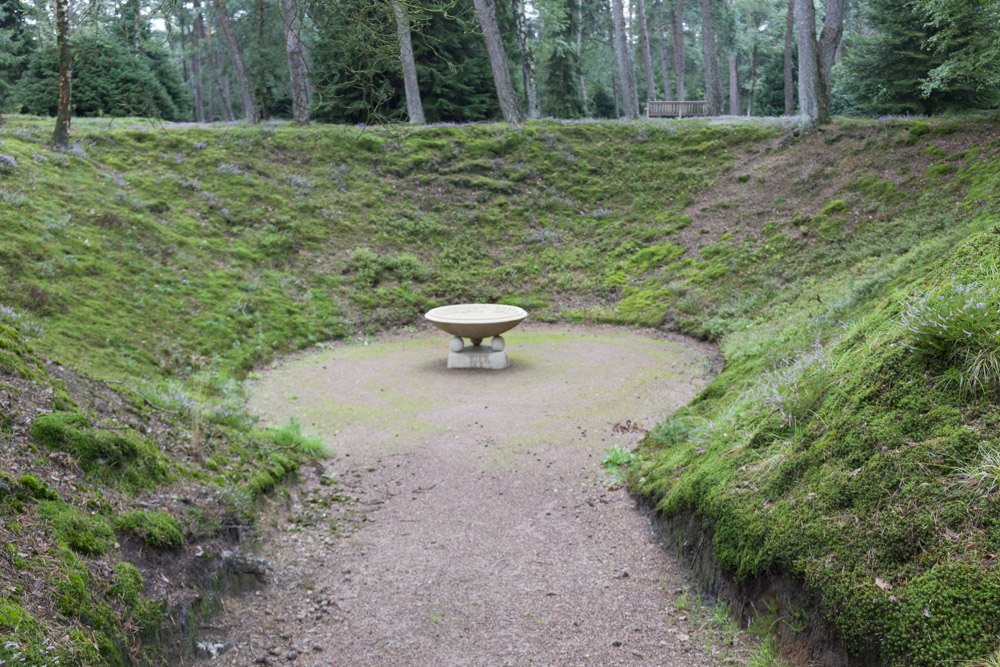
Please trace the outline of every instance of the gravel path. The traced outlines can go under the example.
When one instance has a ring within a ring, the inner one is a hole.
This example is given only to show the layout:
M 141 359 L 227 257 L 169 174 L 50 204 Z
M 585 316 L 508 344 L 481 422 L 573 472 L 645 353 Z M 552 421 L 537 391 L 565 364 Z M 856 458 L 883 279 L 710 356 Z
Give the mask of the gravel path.
M 705 383 L 709 350 L 689 343 L 647 336 L 626 329 L 523 325 L 506 336 L 512 367 L 503 372 L 446 370 L 447 336 L 432 330 L 298 355 L 253 383 L 251 407 L 276 424 L 296 415 L 310 433 L 321 434 L 337 454 L 306 471 L 287 501 L 274 502 L 262 522 L 266 534 L 258 552 L 272 564 L 271 586 L 226 601 L 226 612 L 213 621 L 216 640 L 227 648 L 212 664 L 381 665 L 715 665 L 714 649 L 673 601 L 686 587 L 683 568 L 657 546 L 649 520 L 600 464 L 609 446 L 633 447 L 644 429 L 686 401 Z

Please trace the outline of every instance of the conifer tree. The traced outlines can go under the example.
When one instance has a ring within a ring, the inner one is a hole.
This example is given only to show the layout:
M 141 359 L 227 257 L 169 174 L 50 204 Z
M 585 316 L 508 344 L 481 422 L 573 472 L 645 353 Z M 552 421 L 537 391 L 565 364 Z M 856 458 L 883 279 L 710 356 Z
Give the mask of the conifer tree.
M 580 90 L 580 59 L 573 40 L 577 30 L 577 15 L 572 7 L 567 6 L 563 21 L 558 29 L 551 52 L 546 62 L 546 74 L 543 105 L 546 115 L 561 118 L 575 118 L 584 115 L 584 106 Z

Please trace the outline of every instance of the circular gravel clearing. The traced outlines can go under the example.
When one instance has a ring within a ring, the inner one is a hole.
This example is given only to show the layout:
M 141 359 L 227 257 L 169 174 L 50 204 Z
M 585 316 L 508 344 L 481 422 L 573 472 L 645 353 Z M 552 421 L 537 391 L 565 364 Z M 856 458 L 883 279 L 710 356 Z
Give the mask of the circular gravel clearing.
M 296 416 L 308 432 L 322 437 L 336 454 L 305 474 L 289 506 L 274 507 L 262 555 L 274 565 L 274 584 L 255 595 L 232 598 L 222 621 L 235 645 L 213 664 L 247 664 L 270 649 L 274 661 L 294 651 L 296 665 L 587 665 L 710 664 L 714 661 L 683 614 L 671 613 L 671 603 L 684 584 L 683 569 L 657 546 L 648 518 L 600 465 L 608 447 L 633 447 L 654 423 L 691 399 L 707 380 L 709 347 L 615 327 L 549 326 L 529 323 L 508 334 L 509 369 L 502 371 L 447 371 L 448 336 L 430 330 L 298 354 L 251 383 L 251 408 L 276 425 Z M 312 524 L 288 520 L 308 510 L 332 473 L 359 504 L 363 528 L 332 538 L 326 514 Z

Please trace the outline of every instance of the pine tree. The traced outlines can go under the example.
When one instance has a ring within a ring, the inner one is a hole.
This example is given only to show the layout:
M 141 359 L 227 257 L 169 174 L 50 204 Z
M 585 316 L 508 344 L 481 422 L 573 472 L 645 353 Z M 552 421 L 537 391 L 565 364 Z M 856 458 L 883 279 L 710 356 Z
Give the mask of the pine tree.
M 125 42 L 120 36 L 106 33 L 86 33 L 75 36 L 72 46 L 73 58 L 72 101 L 74 116 L 143 116 L 175 121 L 190 119 L 191 93 L 183 83 L 167 52 L 153 42 L 145 44 L 139 59 L 131 55 Z M 15 94 L 19 107 L 28 113 L 40 115 L 55 115 L 59 96 L 53 93 L 59 86 L 59 60 L 55 44 L 31 54 L 28 69 L 16 86 Z
M 577 29 L 577 16 L 572 7 L 567 5 L 563 20 L 557 30 L 553 46 L 545 65 L 546 74 L 543 98 L 543 107 L 545 115 L 560 118 L 576 118 L 584 115 L 584 106 L 580 89 L 580 59 L 575 44 L 575 37 Z
M 842 63 L 841 75 L 836 87 L 838 111 L 848 114 L 867 115 L 902 114 L 906 113 L 933 114 L 943 111 L 991 106 L 998 101 L 997 89 L 988 83 L 989 71 L 980 64 L 965 76 L 954 78 L 947 83 L 927 90 L 925 84 L 935 70 L 941 69 L 947 59 L 947 51 L 933 49 L 938 32 L 925 11 L 910 3 L 898 3 L 891 0 L 871 0 L 866 18 L 871 31 L 869 36 L 859 38 Z
M 11 92 L 14 85 L 27 67 L 27 62 L 31 52 L 30 38 L 25 29 L 25 9 L 20 0 L 0 0 L 0 111 L 9 110 L 12 104 Z
M 399 63 L 399 47 L 396 23 L 391 4 L 368 0 L 346 0 L 335 5 L 324 3 L 312 10 L 319 35 L 313 45 L 316 94 L 315 118 L 328 122 L 368 122 L 406 119 L 404 84 Z M 467 28 L 475 18 L 468 10 L 455 16 L 444 10 L 444 4 L 424 6 L 422 13 L 411 9 L 412 45 L 422 105 L 427 122 L 462 122 L 497 118 L 500 112 L 489 62 L 481 36 Z

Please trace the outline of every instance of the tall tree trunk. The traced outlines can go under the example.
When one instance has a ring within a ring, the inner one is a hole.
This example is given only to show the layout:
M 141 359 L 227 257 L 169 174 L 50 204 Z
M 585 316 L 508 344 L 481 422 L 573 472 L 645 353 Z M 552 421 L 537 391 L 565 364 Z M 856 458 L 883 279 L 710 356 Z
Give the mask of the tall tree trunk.
M 72 55 L 69 42 L 69 22 L 67 14 L 67 0 L 53 0 L 53 11 L 56 25 L 57 43 L 59 67 L 59 92 L 56 123 L 53 136 L 53 144 L 60 148 L 66 148 L 68 144 L 71 119 L 71 90 L 72 68 Z
M 309 101 L 312 93 L 309 77 L 308 54 L 300 36 L 300 26 L 301 22 L 298 9 L 294 0 L 280 0 L 286 52 L 289 66 L 290 84 L 293 109 L 293 121 L 303 124 L 309 123 Z M 410 43 L 409 23 L 397 13 L 397 29 L 400 33 L 401 52 L 403 61 L 404 78 L 411 122 L 423 124 L 423 114 L 419 98 L 419 92 L 416 88 L 416 73 Z M 407 54 L 408 54 L 419 120 L 414 119 L 413 105 L 410 101 L 411 97 L 409 73 L 407 69 Z M 405 46 L 400 22 L 401 18 L 405 27 Z M 393 2 L 394 10 L 402 11 L 398 4 Z
M 685 64 L 684 41 L 684 0 L 677 0 L 676 11 L 670 11 L 673 34 L 672 44 L 673 48 L 674 66 L 676 90 L 676 99 L 683 102 L 686 98 L 685 87 Z
M 260 68 L 258 85 L 259 101 L 259 119 L 267 119 L 269 115 L 267 104 L 267 88 L 266 73 L 264 68 Z M 263 49 L 264 40 L 265 12 L 263 0 L 257 0 L 258 20 L 258 36 L 257 49 Z
M 232 105 L 230 85 L 228 75 L 225 74 L 221 66 L 220 57 L 217 53 L 213 43 L 209 45 L 208 52 L 210 61 L 210 65 L 215 75 L 216 83 L 216 91 L 218 95 L 218 102 L 219 114 L 224 122 L 229 122 L 235 119 Z
M 636 0 L 635 4 L 638 21 L 640 50 L 643 62 L 643 67 L 645 80 L 647 91 L 647 100 L 654 100 L 657 98 L 656 91 L 656 87 L 650 47 L 648 26 L 645 7 L 645 0 Z
M 499 102 L 504 120 L 510 123 L 517 123 L 521 121 L 521 114 L 517 98 L 512 85 L 505 52 L 497 23 L 494 4 L 493 0 L 473 0 L 474 7 L 481 27 L 483 31 L 485 43 L 490 62 Z
M 730 115 L 737 116 L 741 114 L 740 86 L 739 87 L 738 68 L 737 55 L 733 53 L 729 55 L 729 86 L 730 108 Z
M 795 100 L 793 70 L 793 34 L 795 19 L 795 0 L 788 0 L 786 23 L 786 27 L 784 57 L 784 93 L 785 115 L 790 116 L 794 115 L 795 109 Z
M 132 0 L 133 24 L 133 42 L 132 46 L 134 55 L 138 58 L 140 56 L 141 38 L 141 5 L 139 0 Z
M 832 93 L 830 75 L 843 30 L 844 0 L 828 0 L 822 33 L 817 41 L 815 29 L 815 8 L 812 0 L 796 0 L 797 26 L 798 32 L 799 88 L 800 112 L 809 124 L 820 124 L 829 122 L 832 113 L 831 104 Z
M 752 116 L 753 114 L 756 90 L 758 79 L 758 47 L 755 41 L 751 51 L 750 74 L 750 80 L 749 95 L 747 111 L 747 116 Z
M 582 58 L 583 17 L 582 8 L 583 4 L 583 0 L 578 0 L 574 3 L 575 23 L 575 38 L 576 54 L 578 59 Z M 588 97 L 585 77 L 581 70 L 579 77 L 581 96 L 585 116 L 589 115 L 588 108 Z
M 244 119 L 252 123 L 258 123 L 257 109 L 249 79 L 238 40 L 230 22 L 225 0 L 213 0 L 218 26 L 224 37 L 237 82 Z
M 637 118 L 639 114 L 633 66 L 630 59 L 624 20 L 624 14 L 621 0 L 612 0 L 614 31 L 614 41 L 618 65 L 618 71 L 622 86 L 621 98 L 625 117 L 631 119 Z
M 193 85 L 195 113 L 196 121 L 200 123 L 205 122 L 204 98 L 202 80 L 201 43 L 204 36 L 204 19 L 200 7 L 200 0 L 193 0 L 194 10 L 196 14 L 192 34 L 191 76 Z
M 702 44 L 704 63 L 707 110 L 710 115 L 722 114 L 723 100 L 719 58 L 716 45 L 713 0 L 701 0 L 702 36 Z
M 615 112 L 615 117 L 620 119 L 621 115 L 620 107 L 619 88 L 617 82 L 617 76 L 613 71 L 611 75 L 612 81 L 612 89 L 614 102 Z
M 657 12 L 657 20 L 658 34 L 660 45 L 660 52 L 661 68 L 665 95 L 664 99 L 668 101 L 672 99 L 672 92 L 670 82 L 669 63 L 663 16 L 663 0 L 656 0 Z
M 522 72 L 526 101 L 526 114 L 528 118 L 540 118 L 540 111 L 538 101 L 534 59 L 527 33 L 527 27 L 524 12 L 524 0 L 512 0 L 512 7 L 517 44 L 521 56 Z

